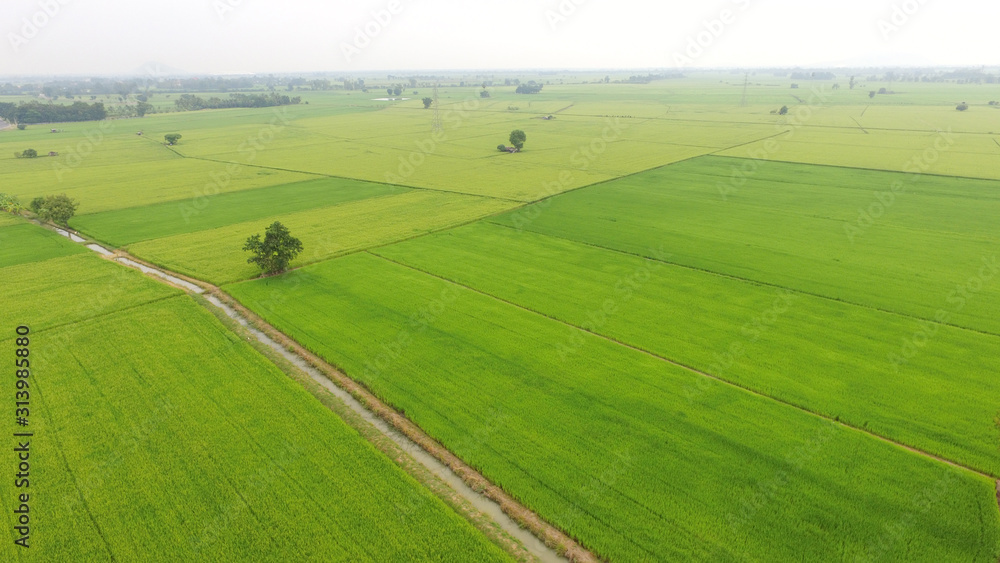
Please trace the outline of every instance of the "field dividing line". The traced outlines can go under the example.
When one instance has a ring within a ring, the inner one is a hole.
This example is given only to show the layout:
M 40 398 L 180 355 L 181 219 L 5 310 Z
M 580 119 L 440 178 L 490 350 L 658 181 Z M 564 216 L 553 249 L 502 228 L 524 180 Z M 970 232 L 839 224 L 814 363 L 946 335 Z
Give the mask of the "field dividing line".
M 524 230 L 540 236 L 561 240 L 615 253 L 648 260 L 680 268 L 763 287 L 769 287 L 833 302 L 874 311 L 917 321 L 927 321 L 941 326 L 945 326 L 990 337 L 1000 338 L 1000 334 L 950 323 L 944 323 L 933 319 L 886 309 L 833 297 L 763 281 L 756 280 L 665 260 L 653 257 L 649 257 L 636 253 L 561 236 L 537 231 L 526 228 Z M 490 224 L 517 231 L 516 227 L 488 220 Z
M 774 122 L 727 121 L 687 118 L 675 118 L 659 116 L 642 118 L 647 121 L 652 120 L 675 122 L 703 123 L 723 127 L 735 125 L 747 125 L 764 127 L 773 126 Z M 878 127 L 868 127 L 870 131 L 909 133 L 936 133 L 934 130 Z M 858 128 L 847 125 L 835 125 L 801 124 L 800 127 L 805 128 L 828 129 L 839 129 L 853 131 Z M 952 133 L 962 135 L 979 135 L 988 136 L 994 133 L 979 131 L 952 131 Z M 584 114 L 571 114 L 571 117 L 607 118 L 607 115 Z M 501 110 L 494 110 L 495 113 L 507 113 Z
M 764 141 L 771 139 L 778 136 L 787 134 L 791 130 L 785 130 L 762 138 L 738 144 L 730 147 L 720 149 L 702 156 L 714 156 L 726 151 L 732 150 Z M 737 156 L 732 158 L 738 158 Z
M 117 560 L 113 551 L 104 533 L 93 514 L 86 498 L 81 490 L 75 474 L 70 466 L 60 439 L 58 430 L 53 428 L 52 433 L 53 439 L 65 470 L 70 476 L 73 486 L 76 491 L 85 511 L 93 526 L 108 552 L 111 561 L 113 562 Z M 44 395 L 36 379 L 34 384 L 42 403 L 42 405 L 47 417 L 50 421 L 54 420 Z M 86 370 L 77 357 L 71 353 L 81 369 Z
M 773 159 L 765 159 L 761 162 L 767 162 L 790 165 L 803 166 L 812 166 L 828 168 L 834 168 L 842 170 L 855 170 L 903 175 L 912 175 L 912 173 L 897 169 L 862 167 L 799 161 L 793 161 Z M 937 173 L 926 171 L 919 174 L 923 177 L 931 177 L 993 182 L 1000 182 L 1000 178 L 977 177 Z M 747 157 L 725 155 L 716 155 L 722 158 L 727 158 L 743 160 L 755 160 Z M 952 151 L 961 154 L 974 154 L 958 151 Z
M 769 400 L 800 411 L 838 426 L 898 447 L 923 457 L 965 470 L 993 481 L 997 477 L 963 464 L 852 425 L 837 419 L 811 410 L 807 407 L 766 394 L 687 365 L 680 362 L 608 336 L 583 328 L 544 313 L 460 283 L 443 276 L 369 252 L 368 254 L 397 265 L 438 279 L 492 299 L 577 330 L 588 333 L 609 342 L 622 346 L 703 377 L 708 378 L 761 399 Z
M 157 298 L 149 301 L 102 313 L 74 321 L 51 326 L 36 330 L 32 328 L 32 333 L 41 334 L 70 327 L 122 313 L 145 307 L 166 301 L 172 299 L 183 297 L 183 295 L 178 294 Z M 12 337 L 9 339 L 0 339 L 0 342 L 6 342 L 17 337 Z
M 347 180 L 372 184 L 435 192 L 456 195 L 460 195 L 485 199 L 492 199 L 522 204 L 526 201 L 503 197 L 434 188 L 416 186 L 404 184 L 395 184 L 387 182 L 322 173 L 274 167 L 255 164 L 241 163 L 205 157 L 182 156 L 186 159 L 226 164 L 232 164 L 252 168 L 256 168 L 309 175 L 319 178 L 327 178 Z

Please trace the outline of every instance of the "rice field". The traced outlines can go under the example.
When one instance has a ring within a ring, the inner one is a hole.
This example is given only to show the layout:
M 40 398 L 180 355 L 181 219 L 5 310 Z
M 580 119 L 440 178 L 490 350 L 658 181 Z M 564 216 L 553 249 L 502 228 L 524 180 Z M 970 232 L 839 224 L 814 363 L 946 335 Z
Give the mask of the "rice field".
M 484 99 L 479 75 L 440 85 L 441 131 L 421 102 L 427 87 L 407 101 L 380 101 L 378 92 L 301 90 L 303 104 L 276 108 L 175 112 L 171 94 L 155 93 L 157 112 L 142 119 L 43 125 L 0 131 L 0 190 L 21 199 L 65 192 L 81 204 L 70 225 L 85 236 L 175 272 L 216 284 L 288 336 L 343 371 L 540 517 L 606 561 L 996 561 L 1000 558 L 998 353 L 1000 342 L 1000 230 L 1000 111 L 985 102 L 1000 99 L 1000 86 L 947 83 L 881 83 L 873 79 L 800 80 L 766 74 L 741 73 L 707 73 L 643 84 L 603 83 L 604 75 L 568 72 L 519 76 L 546 83 L 539 95 L 518 95 L 498 77 Z M 188 296 L 21 219 L 0 214 L 0 286 L 6 290 L 0 343 L 10 350 L 10 326 L 31 323 L 38 372 L 39 482 L 37 558 L 0 546 L 0 560 L 140 559 L 153 552 L 169 559 L 244 560 L 501 561 L 512 557 Z M 305 244 L 288 274 L 259 279 L 242 243 L 278 220 Z M 499 153 L 512 128 L 528 133 L 523 153 Z M 10 514 L 13 485 L 3 481 L 0 502 Z M 28 147 L 39 151 L 37 160 L 12 157 Z M 167 132 L 184 135 L 175 147 L 162 144 Z
M 994 219 L 1000 210 L 1000 183 L 836 168 L 758 162 L 709 156 L 558 197 L 498 218 L 497 222 L 517 230 L 530 231 L 647 257 L 660 248 L 672 263 L 934 321 L 942 308 L 948 313 L 948 323 L 1000 335 L 1000 284 L 991 281 L 1000 242 Z M 974 291 L 957 292 L 971 281 Z
M 488 223 L 478 224 L 372 251 L 381 256 L 567 323 L 566 339 L 550 343 L 559 356 L 575 354 L 578 346 L 566 342 L 579 327 L 789 403 L 961 463 L 1000 478 L 1000 461 L 996 453 L 997 430 L 994 423 L 1000 359 L 992 351 L 1000 348 L 1000 337 L 950 326 L 935 327 L 933 339 L 914 359 L 894 365 L 892 355 L 902 355 L 900 342 L 922 328 L 920 320 L 781 288 L 767 286 L 669 263 L 669 248 L 659 248 L 666 263 Z M 702 390 L 691 386 L 687 393 L 696 403 Z
M 789 407 L 704 378 L 643 353 L 370 254 L 360 254 L 311 266 L 284 276 L 228 286 L 227 290 L 296 340 L 341 367 L 494 481 L 599 554 L 612 560 L 673 559 L 821 559 L 832 551 L 852 558 L 986 560 L 1000 555 L 1000 515 L 995 508 L 993 480 L 958 471 Z M 914 495 L 932 494 L 934 510 L 913 514 Z M 886 542 L 884 524 L 913 519 L 898 537 Z M 560 355 L 558 343 L 577 348 L 574 354 Z M 698 402 L 688 399 L 690 389 L 703 390 Z M 927 492 L 946 487 L 948 495 Z
M 263 560 L 322 558 L 344 560 L 503 561 L 511 558 L 309 394 L 187 296 L 89 253 L 0 267 L 0 278 L 9 298 L 3 316 L 5 327 L 31 323 L 31 427 L 30 448 L 31 552 L 14 545 L 13 519 L 9 517 L 0 556 L 4 561 L 67 560 L 139 560 L 154 554 L 170 559 Z M 23 246 L 49 247 L 48 232 L 28 224 L 29 232 L 17 241 Z M 16 507 L 14 480 L 2 480 L 0 502 L 9 516 Z M 14 355 L 13 329 L 0 347 Z
M 260 233 L 275 220 L 279 220 L 301 239 L 306 250 L 290 266 L 295 267 L 361 249 L 397 241 L 463 223 L 510 209 L 512 205 L 506 201 L 430 191 L 417 190 L 397 195 L 370 198 L 346 203 L 233 224 L 186 234 L 178 234 L 131 245 L 127 248 L 135 255 L 170 269 L 218 284 L 248 279 L 259 275 L 259 269 L 247 263 L 247 254 L 241 250 L 249 234 Z

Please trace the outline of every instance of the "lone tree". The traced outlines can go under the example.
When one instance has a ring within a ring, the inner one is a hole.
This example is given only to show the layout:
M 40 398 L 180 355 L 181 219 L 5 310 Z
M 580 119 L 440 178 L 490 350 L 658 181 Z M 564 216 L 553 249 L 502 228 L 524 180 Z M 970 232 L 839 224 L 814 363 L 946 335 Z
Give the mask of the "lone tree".
M 526 135 L 524 131 L 520 130 L 515 130 L 510 133 L 509 141 L 519 152 L 523 147 L 526 140 Z
M 26 149 L 20 155 L 14 154 L 20 158 L 35 158 L 39 155 L 35 149 Z
M 243 248 L 244 251 L 252 252 L 253 256 L 247 259 L 248 263 L 259 265 L 264 275 L 269 275 L 280 273 L 286 270 L 290 262 L 301 252 L 303 247 L 300 240 L 291 236 L 289 230 L 282 224 L 276 221 L 267 228 L 262 241 L 258 233 L 248 238 Z
M 79 204 L 64 194 L 47 196 L 43 198 L 36 198 L 30 203 L 29 208 L 38 215 L 41 219 L 62 225 L 67 226 L 68 220 L 74 216 Z
M 966 111 L 970 108 L 966 102 L 961 102 L 963 103 L 958 104 L 956 108 L 959 111 Z
M 789 109 L 787 106 L 783 106 L 778 112 L 779 115 L 785 115 L 788 113 Z
M 164 136 L 164 138 L 169 146 L 175 145 L 182 138 L 182 134 L 178 134 L 168 134 Z
M 429 97 L 425 97 L 422 101 L 425 109 L 429 109 L 433 103 L 433 99 Z

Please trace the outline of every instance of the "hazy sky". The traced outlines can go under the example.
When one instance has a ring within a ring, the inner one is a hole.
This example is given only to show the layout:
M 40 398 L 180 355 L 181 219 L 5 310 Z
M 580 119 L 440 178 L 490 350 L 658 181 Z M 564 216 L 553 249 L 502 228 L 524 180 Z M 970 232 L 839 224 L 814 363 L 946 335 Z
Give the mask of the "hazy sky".
M 569 68 L 657 68 L 871 64 L 1000 65 L 996 26 L 1000 18 L 1000 2 L 981 0 L 845 0 L 819 2 L 803 0 L 642 1 L 638 0 L 356 0 L 0 0 L 0 75 L 127 73 L 153 61 L 191 73 L 217 73 L 439 69 Z

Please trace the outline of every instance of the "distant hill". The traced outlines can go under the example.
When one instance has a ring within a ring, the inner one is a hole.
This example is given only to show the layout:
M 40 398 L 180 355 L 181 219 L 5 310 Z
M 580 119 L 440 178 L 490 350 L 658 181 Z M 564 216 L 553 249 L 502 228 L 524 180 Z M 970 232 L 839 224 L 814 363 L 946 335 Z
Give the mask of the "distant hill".
M 152 61 L 144 64 L 128 73 L 129 76 L 148 77 L 153 78 L 171 78 L 192 76 L 192 73 L 172 67 L 156 61 Z

